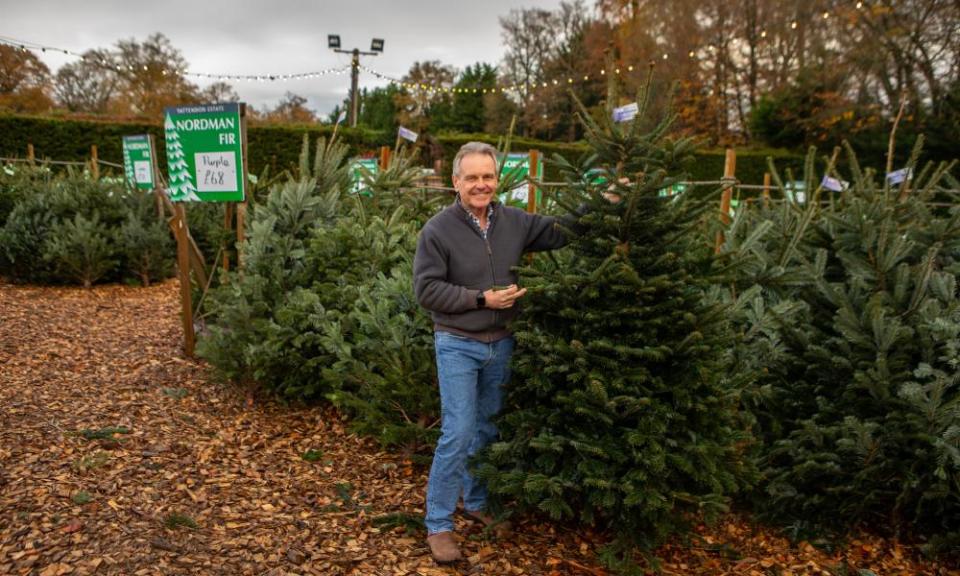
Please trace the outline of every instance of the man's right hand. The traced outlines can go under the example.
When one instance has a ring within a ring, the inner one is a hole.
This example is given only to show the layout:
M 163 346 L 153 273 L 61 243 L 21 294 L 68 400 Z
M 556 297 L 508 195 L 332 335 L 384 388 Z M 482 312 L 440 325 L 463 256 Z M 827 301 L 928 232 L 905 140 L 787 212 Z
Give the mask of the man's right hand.
M 484 292 L 485 306 L 490 309 L 508 309 L 512 307 L 517 299 L 525 295 L 527 291 L 526 288 L 520 289 L 517 285 L 513 284 L 502 290 L 490 289 Z

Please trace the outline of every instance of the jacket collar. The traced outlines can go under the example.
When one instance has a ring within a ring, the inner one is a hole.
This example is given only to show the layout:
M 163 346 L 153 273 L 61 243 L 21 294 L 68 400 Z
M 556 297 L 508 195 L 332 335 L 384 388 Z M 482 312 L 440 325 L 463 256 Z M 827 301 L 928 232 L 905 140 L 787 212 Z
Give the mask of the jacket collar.
M 455 197 L 454 205 L 462 218 L 469 220 L 471 213 L 463 204 L 460 198 L 459 193 Z M 495 195 L 489 206 L 492 206 L 492 213 L 495 217 L 500 208 L 500 204 Z

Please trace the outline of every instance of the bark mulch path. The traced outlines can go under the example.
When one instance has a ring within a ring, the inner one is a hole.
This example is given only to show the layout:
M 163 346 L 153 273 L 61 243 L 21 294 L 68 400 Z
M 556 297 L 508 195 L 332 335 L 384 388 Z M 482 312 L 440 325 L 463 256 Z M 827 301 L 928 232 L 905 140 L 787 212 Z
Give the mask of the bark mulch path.
M 458 574 L 603 575 L 595 554 L 598 542 L 591 533 L 530 520 L 520 523 L 518 534 L 508 541 L 496 541 L 465 519 L 458 520 L 467 559 L 452 568 L 435 566 L 414 521 L 420 517 L 427 471 L 348 432 L 346 423 L 331 409 L 292 409 L 252 398 L 234 388 L 215 383 L 201 362 L 186 359 L 181 352 L 176 281 L 148 288 L 109 286 L 93 289 L 23 287 L 0 283 L 0 575 L 167 574 L 425 575 Z M 919 561 L 914 550 L 867 536 L 832 556 L 805 544 L 798 547 L 733 515 L 718 525 L 702 529 L 699 542 L 667 546 L 657 552 L 665 574 L 869 574 L 956 574 L 937 564 Z

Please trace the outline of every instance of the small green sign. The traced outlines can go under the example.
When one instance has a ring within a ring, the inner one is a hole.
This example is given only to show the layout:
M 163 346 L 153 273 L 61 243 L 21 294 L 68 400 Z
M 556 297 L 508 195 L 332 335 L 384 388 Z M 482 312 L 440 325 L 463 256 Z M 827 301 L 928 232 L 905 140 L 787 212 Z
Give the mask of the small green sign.
M 796 203 L 802 204 L 806 202 L 806 183 L 803 181 L 789 181 L 784 184 L 784 192 L 786 197 Z
M 238 103 L 170 107 L 166 108 L 164 125 L 169 177 L 169 196 L 172 201 L 229 202 L 242 202 L 244 198 L 244 180 L 245 168 L 243 164 L 240 107 Z
M 675 183 L 670 186 L 663 188 L 658 191 L 658 197 L 669 197 L 676 196 L 681 194 L 687 190 L 687 185 L 683 183 Z
M 351 160 L 350 168 L 352 179 L 352 192 L 367 195 L 373 194 L 367 187 L 364 178 L 364 170 L 371 175 L 376 175 L 380 169 L 377 158 L 355 158 Z
M 510 153 L 501 160 L 500 178 L 503 179 L 508 176 L 521 183 L 500 195 L 501 202 L 510 205 L 526 208 L 529 194 L 529 184 L 527 180 L 530 174 L 529 153 Z M 542 180 L 543 170 L 542 160 L 538 158 L 538 162 L 534 179 Z M 541 203 L 541 194 L 538 188 L 537 193 L 537 204 Z
M 129 185 L 140 190 L 150 190 L 154 188 L 153 175 L 153 153 L 149 137 L 145 135 L 123 136 L 123 155 L 126 180 Z

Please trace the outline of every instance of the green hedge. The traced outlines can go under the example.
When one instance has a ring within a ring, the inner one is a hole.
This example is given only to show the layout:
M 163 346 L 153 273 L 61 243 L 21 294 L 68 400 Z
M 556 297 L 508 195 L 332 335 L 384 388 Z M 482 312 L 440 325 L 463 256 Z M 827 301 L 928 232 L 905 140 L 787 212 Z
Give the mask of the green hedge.
M 160 123 L 114 122 L 90 120 L 77 120 L 0 114 L 0 157 L 25 157 L 28 142 L 33 144 L 38 159 L 81 161 L 89 159 L 91 145 L 98 145 L 99 159 L 122 164 L 122 135 L 149 133 L 154 135 L 158 143 L 160 165 L 165 166 L 165 152 L 163 148 L 163 130 Z M 248 130 L 250 172 L 260 174 L 268 165 L 273 175 L 296 165 L 301 148 L 303 134 L 309 133 L 313 142 L 320 136 L 330 136 L 332 126 L 298 125 L 276 125 L 272 126 L 250 126 Z M 789 167 L 799 173 L 802 168 L 802 156 L 784 150 L 742 149 L 738 151 L 736 175 L 742 183 L 762 184 L 768 156 L 772 157 L 779 171 Z M 351 155 L 374 154 L 381 145 L 393 146 L 396 137 L 391 133 L 360 128 L 341 128 L 339 132 Z M 578 159 L 586 150 L 585 144 L 577 143 L 548 142 L 514 137 L 510 148 L 515 152 L 538 149 L 547 160 L 558 154 L 571 161 Z M 723 176 L 724 150 L 704 150 L 697 153 L 697 159 L 690 168 L 690 178 L 697 181 L 716 180 Z M 497 145 L 498 136 L 483 134 L 442 134 L 435 137 L 443 149 L 445 161 L 445 181 L 449 182 L 452 159 L 459 147 L 466 142 L 476 140 Z M 545 176 L 548 181 L 555 181 L 559 175 L 548 161 Z

